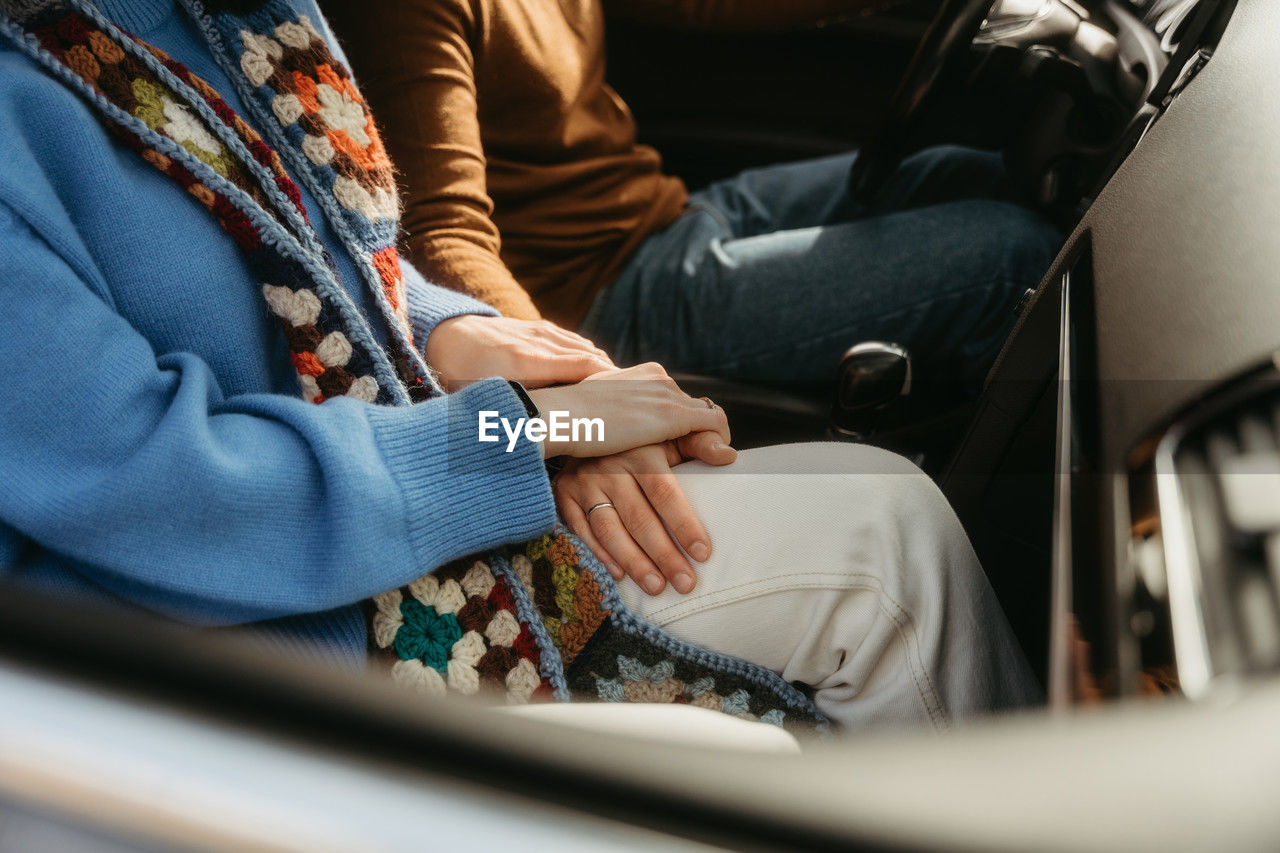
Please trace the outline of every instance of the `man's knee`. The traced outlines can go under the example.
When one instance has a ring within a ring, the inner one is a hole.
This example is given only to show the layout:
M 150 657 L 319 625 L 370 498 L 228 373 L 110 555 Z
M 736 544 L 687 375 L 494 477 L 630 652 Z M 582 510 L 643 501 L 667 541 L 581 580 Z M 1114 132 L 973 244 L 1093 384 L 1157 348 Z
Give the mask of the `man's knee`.
M 1006 268 L 1018 272 L 1033 269 L 1041 273 L 1046 269 L 1062 243 L 1062 235 L 1055 226 L 1038 213 L 1008 202 L 978 199 L 953 203 L 954 213 L 958 220 L 970 223 L 971 237 L 988 250 L 996 255 Z
M 924 203 L 936 203 L 965 198 L 990 198 L 1005 197 L 1010 193 L 1007 174 L 1001 154 L 958 145 L 938 145 L 918 152 L 905 159 L 900 168 L 900 175 L 909 180 Z
M 1004 175 L 1001 155 L 997 153 L 956 144 L 940 144 L 922 150 L 911 155 L 904 160 L 904 166 L 911 166 L 924 170 L 936 170 L 941 169 L 961 171 L 970 173 L 981 172 Z

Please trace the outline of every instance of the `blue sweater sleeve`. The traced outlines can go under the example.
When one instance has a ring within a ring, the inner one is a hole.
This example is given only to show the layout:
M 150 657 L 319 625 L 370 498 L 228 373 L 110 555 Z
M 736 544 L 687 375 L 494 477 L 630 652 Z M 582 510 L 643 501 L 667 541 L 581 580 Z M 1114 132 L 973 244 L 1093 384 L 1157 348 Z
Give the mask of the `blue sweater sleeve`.
M 459 292 L 428 283 L 417 269 L 402 258 L 400 264 L 404 276 L 409 308 L 409 318 L 417 348 L 423 348 L 431 332 L 440 322 L 453 317 L 469 314 L 499 316 L 499 312 L 490 306 Z
M 333 608 L 399 585 L 444 562 L 484 548 L 546 532 L 554 522 L 554 507 L 538 446 L 524 441 L 514 451 L 477 441 L 476 411 L 489 408 L 511 418 L 523 417 L 522 403 L 502 380 L 482 381 L 457 394 L 410 407 L 385 409 L 339 398 L 318 406 L 276 393 L 224 396 L 207 365 L 190 354 L 157 355 L 147 341 L 97 294 L 26 220 L 0 203 L 0 276 L 8 314 L 0 348 L 8 382 L 0 400 L 0 520 L 102 587 L 165 614 L 206 624 L 230 624 Z

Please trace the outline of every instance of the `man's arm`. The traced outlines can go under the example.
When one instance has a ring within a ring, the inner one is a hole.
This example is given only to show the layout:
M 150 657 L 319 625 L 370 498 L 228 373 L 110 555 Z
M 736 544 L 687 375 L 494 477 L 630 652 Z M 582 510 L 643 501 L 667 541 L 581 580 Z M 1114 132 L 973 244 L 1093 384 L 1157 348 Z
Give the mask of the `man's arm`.
M 747 32 L 777 30 L 814 24 L 887 4 L 885 0 L 603 0 L 609 15 L 616 19 L 688 29 Z
M 368 4 L 342 3 L 323 4 L 334 28 L 339 34 L 406 188 L 404 219 L 411 261 L 431 282 L 471 295 L 514 318 L 537 319 L 541 317 L 528 295 L 499 258 L 500 235 L 491 218 L 493 204 L 487 193 L 485 160 L 478 118 L 472 49 L 477 22 L 473 5 L 466 0 L 382 0 Z

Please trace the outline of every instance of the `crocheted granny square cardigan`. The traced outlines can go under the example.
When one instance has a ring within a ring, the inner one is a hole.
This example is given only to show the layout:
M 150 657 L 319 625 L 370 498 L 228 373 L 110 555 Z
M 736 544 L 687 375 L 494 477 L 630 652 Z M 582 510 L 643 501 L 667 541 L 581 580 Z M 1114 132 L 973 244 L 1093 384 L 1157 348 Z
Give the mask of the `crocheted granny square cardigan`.
M 344 395 L 378 406 L 407 405 L 443 392 L 413 339 L 396 243 L 399 232 L 399 207 L 393 169 L 353 77 L 311 19 L 288 0 L 269 0 L 247 15 L 207 12 L 198 0 L 180 0 L 249 110 L 247 119 L 236 114 L 212 87 L 160 51 L 123 31 L 84 0 L 0 0 L 0 33 L 90 104 L 121 142 L 196 198 L 240 249 L 261 285 L 263 300 L 282 328 L 302 396 L 313 403 Z M 581 541 L 559 528 L 549 535 L 454 562 L 368 602 L 370 639 L 397 682 L 428 693 L 500 691 L 513 703 L 538 699 L 686 703 L 789 727 L 824 728 L 826 723 L 806 694 L 766 669 L 678 641 L 626 610 L 608 573 Z M 364 280 L 345 283 L 309 221 L 295 179 L 307 185 Z M 381 316 L 369 318 L 357 310 L 347 287 L 368 287 Z M 384 325 L 388 346 L 376 344 L 373 322 Z

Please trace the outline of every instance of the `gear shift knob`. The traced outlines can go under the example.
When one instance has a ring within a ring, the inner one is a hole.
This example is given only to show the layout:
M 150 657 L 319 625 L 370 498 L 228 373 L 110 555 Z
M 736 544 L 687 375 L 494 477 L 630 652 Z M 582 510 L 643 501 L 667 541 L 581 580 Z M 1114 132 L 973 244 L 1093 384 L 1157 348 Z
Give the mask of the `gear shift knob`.
M 833 428 L 839 432 L 857 438 L 867 438 L 874 433 L 894 403 L 910 393 L 912 378 L 910 354 L 903 348 L 893 343 L 873 341 L 859 344 L 848 350 L 841 361 L 837 386 L 832 406 L 831 421 Z

